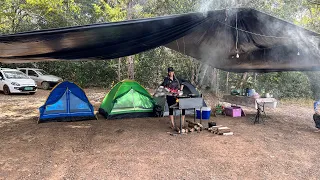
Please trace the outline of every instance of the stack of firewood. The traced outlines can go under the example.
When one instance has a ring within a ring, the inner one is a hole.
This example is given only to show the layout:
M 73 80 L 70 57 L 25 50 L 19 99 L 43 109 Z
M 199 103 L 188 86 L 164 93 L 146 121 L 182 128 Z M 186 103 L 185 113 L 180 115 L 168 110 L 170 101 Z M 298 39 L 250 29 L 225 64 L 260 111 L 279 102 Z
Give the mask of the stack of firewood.
M 209 128 L 204 128 L 202 124 L 194 122 L 188 121 L 189 120 L 185 121 L 188 122 L 188 127 L 186 128 L 181 129 L 177 128 L 177 132 L 180 133 L 185 134 L 193 132 L 197 132 L 199 133 L 203 130 L 205 129 L 212 133 L 220 135 L 233 135 L 233 133 L 229 127 L 224 126 L 220 125 L 216 126 L 213 126 Z M 173 135 L 177 135 L 178 134 L 172 133 L 169 134 Z
M 178 133 L 180 133 L 184 134 L 194 132 L 198 132 L 198 133 L 204 129 L 203 125 L 199 123 L 192 122 L 187 120 L 186 122 L 188 122 L 188 127 L 184 128 L 183 127 L 180 131 L 180 128 L 178 128 L 176 129 Z
M 209 128 L 208 127 L 208 131 L 210 131 L 212 133 L 220 135 L 233 135 L 233 132 L 231 132 L 231 129 L 227 127 L 220 125 L 218 126 L 213 126 Z
M 195 131 L 199 133 L 199 132 L 203 130 L 203 125 L 199 123 L 193 122 L 187 120 L 188 124 L 188 126 L 187 131 L 191 132 L 195 132 Z

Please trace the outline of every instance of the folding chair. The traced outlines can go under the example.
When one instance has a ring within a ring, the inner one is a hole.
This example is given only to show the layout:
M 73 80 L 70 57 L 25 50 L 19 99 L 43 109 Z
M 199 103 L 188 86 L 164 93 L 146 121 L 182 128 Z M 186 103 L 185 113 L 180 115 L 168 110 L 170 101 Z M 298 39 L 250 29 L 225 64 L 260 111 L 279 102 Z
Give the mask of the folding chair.
M 267 117 L 264 109 L 265 105 L 265 104 L 263 101 L 262 104 L 257 102 L 256 100 L 257 108 L 257 112 L 255 117 L 254 124 L 262 122 L 264 125 L 263 113 L 266 119 L 266 117 Z

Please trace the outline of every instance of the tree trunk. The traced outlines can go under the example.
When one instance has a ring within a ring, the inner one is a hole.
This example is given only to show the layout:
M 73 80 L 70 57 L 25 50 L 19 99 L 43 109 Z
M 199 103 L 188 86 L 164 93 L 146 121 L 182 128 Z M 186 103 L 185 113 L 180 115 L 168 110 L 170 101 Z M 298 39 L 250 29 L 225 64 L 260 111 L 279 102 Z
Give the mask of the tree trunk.
M 200 64 L 196 64 L 195 62 L 196 69 L 195 67 L 195 74 L 196 72 L 195 77 L 195 84 L 199 86 L 199 80 L 200 68 Z
M 203 86 L 203 82 L 205 77 L 207 73 L 208 67 L 209 66 L 205 64 L 201 64 L 199 68 L 199 77 L 200 75 L 199 80 L 199 86 L 202 87 Z
M 214 68 L 216 69 L 216 89 L 215 87 L 216 91 L 216 96 L 218 96 L 219 90 L 219 69 Z
M 134 55 L 130 56 L 127 57 L 128 67 L 128 78 L 130 79 L 134 79 Z M 133 16 L 133 2 L 134 1 L 130 0 L 127 5 L 127 20 L 131 20 Z
M 216 68 L 213 68 L 211 71 L 211 76 L 210 89 L 216 91 Z
M 227 94 L 229 91 L 229 72 L 227 72 L 226 83 L 226 89 L 225 90 Z
M 246 72 L 244 73 L 243 74 L 241 82 L 240 80 L 239 88 L 243 88 L 243 86 L 247 78 L 248 73 Z
M 134 77 L 134 57 L 133 56 L 129 56 L 127 57 L 128 67 L 128 79 L 132 79 L 133 81 Z
M 121 62 L 122 58 L 118 58 L 118 75 L 117 73 L 118 77 L 118 82 L 122 81 L 121 80 Z
M 256 83 L 257 77 L 257 73 L 254 73 L 254 88 L 256 88 Z
M 190 57 L 191 65 L 191 73 L 192 71 L 191 78 L 191 83 L 194 84 L 195 84 L 195 64 L 193 59 L 191 58 Z

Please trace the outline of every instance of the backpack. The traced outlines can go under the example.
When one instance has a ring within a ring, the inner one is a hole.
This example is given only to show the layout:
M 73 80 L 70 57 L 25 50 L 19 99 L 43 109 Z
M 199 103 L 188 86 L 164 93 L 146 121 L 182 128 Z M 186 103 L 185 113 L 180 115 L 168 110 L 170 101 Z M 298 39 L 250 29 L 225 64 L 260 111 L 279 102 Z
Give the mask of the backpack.
M 157 117 L 163 117 L 164 112 L 163 111 L 162 107 L 159 105 L 155 105 L 153 109 L 154 116 Z

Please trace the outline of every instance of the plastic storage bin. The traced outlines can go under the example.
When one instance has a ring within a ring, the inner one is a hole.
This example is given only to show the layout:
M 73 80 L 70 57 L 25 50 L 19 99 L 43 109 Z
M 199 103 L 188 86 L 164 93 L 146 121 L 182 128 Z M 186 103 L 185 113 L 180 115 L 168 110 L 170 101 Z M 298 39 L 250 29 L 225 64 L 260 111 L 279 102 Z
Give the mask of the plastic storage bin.
M 227 107 L 225 108 L 225 112 L 227 116 L 236 117 L 241 117 L 241 113 L 242 111 L 241 107 L 237 107 L 233 106 L 235 107 Z

